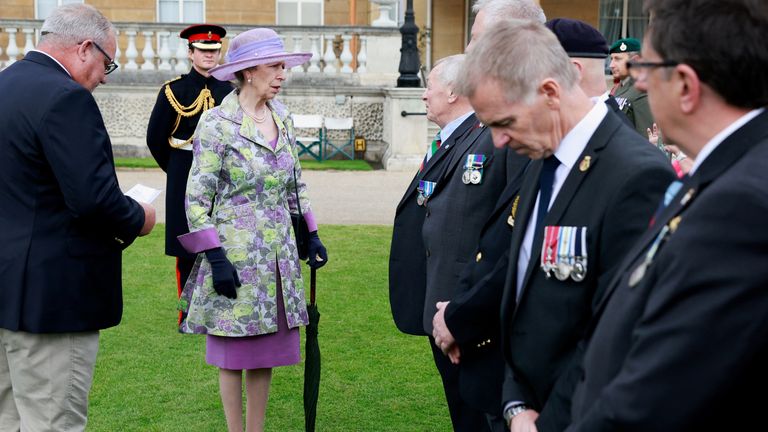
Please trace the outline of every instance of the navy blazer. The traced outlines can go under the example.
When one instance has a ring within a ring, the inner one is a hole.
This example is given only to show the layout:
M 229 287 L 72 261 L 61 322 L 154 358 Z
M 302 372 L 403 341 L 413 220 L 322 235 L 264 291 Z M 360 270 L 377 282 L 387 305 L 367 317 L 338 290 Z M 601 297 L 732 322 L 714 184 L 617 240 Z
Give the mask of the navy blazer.
M 580 380 L 573 398 L 573 425 L 567 430 L 595 432 L 621 430 L 672 431 L 729 430 L 756 430 L 764 423 L 765 393 L 768 382 L 768 232 L 765 225 L 768 220 L 768 113 L 764 112 L 727 137 L 703 162 L 626 256 L 601 303 L 588 333 L 588 342 L 582 371 L 574 374 Z M 650 264 L 641 269 L 656 238 L 662 238 L 655 254 L 650 254 Z
M 541 239 L 534 239 L 529 264 L 523 279 L 522 291 L 517 302 L 517 265 L 519 253 L 538 193 L 538 182 L 543 160 L 532 161 L 521 189 L 516 228 L 512 235 L 509 264 L 501 308 L 501 340 L 507 368 L 502 401 L 522 401 L 540 413 L 536 423 L 540 431 L 560 431 L 568 424 L 570 417 L 569 393 L 575 384 L 570 376 L 561 379 L 561 373 L 576 356 L 578 343 L 592 314 L 593 302 L 599 299 L 628 249 L 646 228 L 668 185 L 675 178 L 671 167 L 660 151 L 624 124 L 616 114 L 608 111 L 575 164 L 570 171 L 544 220 L 544 225 L 585 227 L 588 257 L 586 278 L 580 282 L 569 280 L 561 281 L 554 277 L 547 278 L 540 268 Z M 549 397 L 556 386 L 564 386 L 566 397 Z
M 514 224 L 514 211 L 525 169 L 521 169 L 517 177 L 508 183 L 497 202 L 496 206 L 481 231 L 479 242 L 471 260 L 464 268 L 460 277 L 457 291 L 446 308 L 444 318 L 447 326 L 460 348 L 461 356 L 459 366 L 459 390 L 463 399 L 475 408 L 501 417 L 501 395 L 504 372 L 504 362 L 501 352 L 499 336 L 500 330 L 498 309 L 501 301 L 506 273 L 510 240 Z
M 37 333 L 50 333 L 92 331 L 119 324 L 122 311 L 121 275 L 121 251 L 136 238 L 144 223 L 144 211 L 137 202 L 124 196 L 119 187 L 115 172 L 110 140 L 98 107 L 91 93 L 71 78 L 65 70 L 45 54 L 34 51 L 0 73 L 0 91 L 6 103 L 0 104 L 0 185 L 0 218 L 3 228 L 0 232 L 0 327 L 10 330 Z

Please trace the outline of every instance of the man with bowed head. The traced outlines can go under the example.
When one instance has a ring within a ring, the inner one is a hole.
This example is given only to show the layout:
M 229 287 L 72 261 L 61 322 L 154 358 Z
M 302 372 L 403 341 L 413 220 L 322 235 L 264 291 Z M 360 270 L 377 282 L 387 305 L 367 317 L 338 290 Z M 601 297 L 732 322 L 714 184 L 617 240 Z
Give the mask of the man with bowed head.
M 623 254 L 645 228 L 674 174 L 661 153 L 626 125 L 603 103 L 594 103 L 578 85 L 576 69 L 554 34 L 541 24 L 529 21 L 509 20 L 489 28 L 468 53 L 458 91 L 468 97 L 478 116 L 491 129 L 495 146 L 508 146 L 533 158 L 521 186 L 501 307 L 501 348 L 507 366 L 502 395 L 505 419 L 512 431 L 527 430 L 560 431 L 569 423 L 570 397 L 574 383 L 573 376 L 560 374 L 580 355 L 577 343 L 592 313 L 592 303 L 599 299 Z
M 111 145 L 102 116 L 91 93 L 115 68 L 116 36 L 112 24 L 92 6 L 72 3 L 58 8 L 43 22 L 40 42 L 35 50 L 0 73 L 0 93 L 5 98 L 0 108 L 0 184 L 0 220 L 4 221 L 0 236 L 0 431 L 83 431 L 87 420 L 88 399 L 99 342 L 99 330 L 117 325 L 122 315 L 121 252 L 139 236 L 149 234 L 155 223 L 155 211 L 150 205 L 139 203 L 121 193 L 114 169 Z

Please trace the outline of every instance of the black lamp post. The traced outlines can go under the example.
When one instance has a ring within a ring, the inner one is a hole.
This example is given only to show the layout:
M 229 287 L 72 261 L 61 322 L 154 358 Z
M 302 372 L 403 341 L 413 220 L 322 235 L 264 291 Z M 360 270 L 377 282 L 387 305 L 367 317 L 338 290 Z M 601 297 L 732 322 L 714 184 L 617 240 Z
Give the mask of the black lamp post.
M 415 23 L 414 17 L 412 0 L 407 0 L 407 4 L 404 23 L 400 29 L 402 37 L 401 46 L 401 57 L 399 67 L 399 71 L 400 75 L 397 80 L 397 87 L 421 87 L 421 81 L 418 75 L 420 64 L 420 59 L 417 44 L 418 27 Z

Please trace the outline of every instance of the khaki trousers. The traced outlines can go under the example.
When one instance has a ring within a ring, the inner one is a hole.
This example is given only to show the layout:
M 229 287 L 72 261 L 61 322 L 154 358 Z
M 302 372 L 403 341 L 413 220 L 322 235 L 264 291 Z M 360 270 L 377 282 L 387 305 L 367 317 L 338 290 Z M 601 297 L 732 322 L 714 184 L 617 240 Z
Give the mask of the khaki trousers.
M 46 334 L 36 334 L 0 329 L 0 432 L 57 432 L 84 431 L 87 419 L 88 400 L 98 348 L 99 331 L 76 333 Z

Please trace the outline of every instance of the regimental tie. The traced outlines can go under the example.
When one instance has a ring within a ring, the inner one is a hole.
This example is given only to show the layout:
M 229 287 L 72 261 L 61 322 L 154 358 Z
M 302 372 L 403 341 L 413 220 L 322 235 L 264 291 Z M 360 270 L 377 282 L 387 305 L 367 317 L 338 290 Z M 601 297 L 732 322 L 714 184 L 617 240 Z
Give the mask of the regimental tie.
M 544 228 L 543 221 L 548 211 L 550 201 L 551 201 L 555 172 L 560 163 L 558 159 L 553 154 L 544 160 L 541 172 L 540 173 L 539 185 L 540 195 L 539 204 L 534 232 L 534 239 L 537 239 Z
M 440 136 L 440 132 L 438 132 L 431 144 L 429 146 L 419 169 L 419 173 L 423 171 L 427 163 L 430 159 L 437 151 L 441 147 L 442 143 Z

